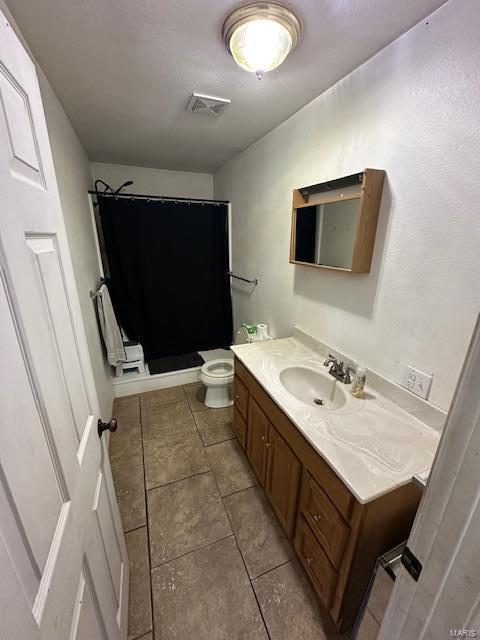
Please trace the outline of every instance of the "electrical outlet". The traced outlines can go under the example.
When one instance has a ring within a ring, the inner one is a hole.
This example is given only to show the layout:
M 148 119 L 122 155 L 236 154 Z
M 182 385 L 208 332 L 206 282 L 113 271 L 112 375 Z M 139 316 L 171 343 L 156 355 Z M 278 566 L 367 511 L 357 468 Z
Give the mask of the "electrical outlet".
M 405 387 L 413 393 L 424 399 L 427 399 L 432 381 L 433 375 L 426 374 L 407 365 L 404 378 L 403 385 Z

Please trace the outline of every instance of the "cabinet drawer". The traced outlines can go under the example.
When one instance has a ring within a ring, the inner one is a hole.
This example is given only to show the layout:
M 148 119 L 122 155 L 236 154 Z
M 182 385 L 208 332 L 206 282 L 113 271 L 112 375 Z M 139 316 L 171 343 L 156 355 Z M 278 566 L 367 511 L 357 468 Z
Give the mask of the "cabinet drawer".
M 235 406 L 246 421 L 248 414 L 248 391 L 246 387 L 238 377 L 239 376 L 235 376 L 234 383 L 234 400 Z
M 233 424 L 233 428 L 237 438 L 240 444 L 244 450 L 246 449 L 247 425 L 245 420 L 240 413 L 236 407 L 234 409 Z
M 337 582 L 337 574 L 331 565 L 311 529 L 302 516 L 299 516 L 295 541 L 295 549 L 319 596 L 327 610 L 331 605 Z
M 309 466 L 309 471 L 318 484 L 348 523 L 350 519 L 355 501 L 354 497 L 329 466 L 320 456 L 316 456 L 315 464 Z
M 303 478 L 300 503 L 300 509 L 333 566 L 338 569 L 342 561 L 344 551 L 350 532 L 350 528 L 322 489 L 307 471 Z

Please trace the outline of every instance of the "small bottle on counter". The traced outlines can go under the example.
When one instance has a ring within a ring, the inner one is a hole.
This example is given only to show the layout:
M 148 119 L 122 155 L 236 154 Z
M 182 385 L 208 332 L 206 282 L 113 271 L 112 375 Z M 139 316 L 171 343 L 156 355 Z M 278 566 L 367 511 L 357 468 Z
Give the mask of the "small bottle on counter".
M 366 379 L 366 368 L 363 366 L 358 366 L 356 370 L 352 384 L 351 393 L 355 398 L 364 399 L 364 390 Z

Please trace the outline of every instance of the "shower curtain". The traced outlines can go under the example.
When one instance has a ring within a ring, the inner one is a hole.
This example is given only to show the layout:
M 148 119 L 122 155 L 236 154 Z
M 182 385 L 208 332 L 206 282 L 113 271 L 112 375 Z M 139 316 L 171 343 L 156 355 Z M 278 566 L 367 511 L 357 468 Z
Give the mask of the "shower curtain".
M 222 347 L 227 349 L 232 341 L 232 308 L 229 276 L 228 209 L 226 204 L 154 200 L 139 198 L 115 198 L 98 195 L 99 211 L 110 275 L 109 287 L 117 317 L 130 339 L 135 339 L 143 345 L 147 361 L 168 356 Z

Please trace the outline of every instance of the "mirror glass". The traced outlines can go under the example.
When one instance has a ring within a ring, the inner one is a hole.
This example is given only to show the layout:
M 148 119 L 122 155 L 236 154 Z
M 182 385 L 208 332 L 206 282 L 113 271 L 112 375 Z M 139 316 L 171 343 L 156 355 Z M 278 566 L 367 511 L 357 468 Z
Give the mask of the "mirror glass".
M 359 197 L 354 199 L 344 200 L 299 208 L 296 210 L 295 247 L 295 261 L 348 269 L 352 268 L 353 253 L 355 241 L 359 203 Z

